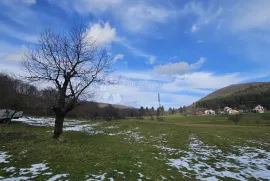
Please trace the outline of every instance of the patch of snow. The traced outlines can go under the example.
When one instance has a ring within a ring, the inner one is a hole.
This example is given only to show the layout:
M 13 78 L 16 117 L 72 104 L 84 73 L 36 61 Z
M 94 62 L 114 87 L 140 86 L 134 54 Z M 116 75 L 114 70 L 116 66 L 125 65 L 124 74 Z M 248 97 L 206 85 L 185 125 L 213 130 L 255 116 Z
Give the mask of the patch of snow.
M 4 152 L 0 151 L 0 163 L 8 163 L 10 162 L 6 159 L 8 159 L 12 156 L 10 155 L 8 155 L 7 152 Z
M 142 167 L 142 164 L 144 163 L 140 162 L 136 162 L 138 163 L 133 164 L 138 167 Z
M 269 146 L 270 144 L 270 143 L 263 142 L 256 140 L 247 140 L 248 143 L 256 144 L 264 146 Z
M 37 164 L 35 164 L 31 165 L 31 168 L 21 168 L 20 171 L 20 175 L 24 175 L 28 174 L 37 175 L 41 174 L 42 172 L 49 169 L 49 167 L 47 167 L 47 164 L 41 163 Z
M 261 179 L 269 180 L 270 178 L 269 161 L 270 163 L 270 152 L 260 149 L 252 147 L 246 147 L 234 146 L 233 149 L 240 154 L 237 155 L 230 153 L 225 154 L 219 149 L 215 146 L 209 146 L 205 145 L 202 141 L 198 140 L 195 135 L 191 135 L 190 138 L 189 151 L 177 150 L 170 148 L 159 146 L 155 146 L 164 151 L 168 152 L 169 155 L 179 153 L 184 156 L 177 159 L 168 159 L 168 165 L 176 168 L 185 176 L 191 178 L 196 178 L 196 180 L 220 180 L 216 177 L 235 179 L 233 180 L 240 180 L 242 181 L 251 179 L 258 180 L 263 180 Z M 185 172 L 187 170 L 190 172 Z
M 64 126 L 63 130 L 66 131 L 77 131 L 86 132 L 91 135 L 99 134 L 103 134 L 105 132 L 101 131 L 95 131 L 94 128 L 95 127 L 100 125 L 101 123 L 83 124 L 81 124 L 86 122 L 88 121 L 71 120 L 67 120 L 64 122 Z M 38 126 L 53 127 L 54 125 L 55 119 L 53 118 L 39 118 L 27 117 L 29 118 L 24 117 L 16 120 L 14 121 L 17 121 L 25 123 L 32 126 Z M 52 131 L 46 131 L 49 132 L 54 132 Z
M 88 179 L 84 181 L 101 181 L 105 180 L 106 176 L 107 173 L 105 173 L 101 175 L 97 175 L 91 174 L 86 177 L 91 177 Z
M 63 177 L 67 177 L 69 175 L 67 174 L 60 174 L 56 175 L 46 181 L 55 181 Z
M 20 152 L 20 154 L 24 154 L 27 153 L 27 150 L 24 150 Z
M 54 126 L 54 118 L 41 118 L 27 117 L 23 117 L 15 120 L 13 121 L 22 122 L 32 126 Z
M 116 129 L 120 127 L 118 126 L 108 126 L 110 127 L 105 127 L 105 129 Z
M 132 141 L 143 142 L 145 139 L 145 137 L 140 135 L 140 132 L 134 132 L 130 130 L 129 131 L 125 131 L 116 133 L 109 133 L 106 135 L 113 136 L 122 135 L 127 136 L 123 139 L 130 141 Z
M 6 172 L 15 172 L 16 168 L 14 167 L 8 167 L 1 169 L 4 170 Z
M 144 175 L 140 173 L 138 173 L 140 178 L 144 177 Z
M 32 164 L 30 168 L 20 168 L 18 173 L 17 171 L 16 173 L 16 168 L 14 167 L 6 167 L 2 169 L 3 171 L 8 172 L 12 172 L 13 174 L 13 175 L 17 174 L 20 176 L 16 177 L 12 177 L 8 178 L 0 177 L 1 181 L 18 181 L 27 180 L 31 180 L 38 177 L 40 175 L 51 175 L 54 173 L 50 172 L 44 172 L 50 170 L 51 170 L 48 166 L 47 168 L 47 163 L 40 163 L 38 164 Z M 69 174 L 58 174 L 49 179 L 49 181 L 54 181 L 60 178 L 65 177 Z M 6 158 L 7 157 L 12 157 L 6 154 L 8 152 L 0 152 L 0 156 L 1 155 Z M 25 175 L 31 175 L 29 176 L 23 176 Z M 3 156 L 4 155 L 6 156 Z
M 6 178 L 1 181 L 28 181 L 29 179 L 29 177 L 22 176 L 24 177 L 18 177 Z
M 161 175 L 162 180 L 167 180 L 167 178 Z
M 66 127 L 62 130 L 67 131 L 76 131 L 85 132 L 89 134 L 90 135 L 102 134 L 105 132 L 101 131 L 96 131 L 95 132 L 94 127 L 98 125 L 97 124 L 91 124 L 87 125 L 77 125 L 70 127 Z
M 164 151 L 166 151 L 170 153 L 175 153 L 179 150 L 177 149 L 171 148 L 163 146 L 153 145 L 155 147 Z

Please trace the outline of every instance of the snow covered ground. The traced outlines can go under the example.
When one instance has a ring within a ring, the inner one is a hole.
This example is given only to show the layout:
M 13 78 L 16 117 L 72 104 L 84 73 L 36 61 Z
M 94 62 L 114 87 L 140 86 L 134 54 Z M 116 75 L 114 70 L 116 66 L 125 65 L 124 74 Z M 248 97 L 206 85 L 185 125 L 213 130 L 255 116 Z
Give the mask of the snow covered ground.
M 97 131 L 93 128 L 102 124 L 98 123 L 94 123 L 82 124 L 87 122 L 88 121 L 70 120 L 66 120 L 64 123 L 64 131 L 79 131 L 86 132 L 91 135 L 100 134 L 104 133 L 102 132 L 104 131 Z M 53 127 L 54 125 L 54 118 L 40 118 L 28 117 L 24 117 L 22 118 L 17 119 L 14 121 L 22 122 L 32 126 L 38 126 Z
M 48 167 L 48 163 L 45 162 L 43 163 L 32 164 L 30 168 L 18 168 L 11 166 L 13 167 L 4 167 L 2 170 L 6 172 L 11 174 L 12 175 L 8 178 L 5 178 L 1 176 L 0 175 L 0 180 L 3 181 L 17 181 L 28 180 L 32 180 L 36 178 L 41 175 L 53 175 L 52 170 Z M 8 154 L 9 153 L 0 151 L 0 163 L 2 164 L 6 164 L 11 162 L 12 160 L 12 155 L 8 155 Z M 55 181 L 58 179 L 63 178 L 68 176 L 68 174 L 57 174 L 48 179 L 50 181 Z
M 210 181 L 220 180 L 220 178 L 229 178 L 235 180 L 239 180 L 244 181 L 250 179 L 260 180 L 264 179 L 266 180 L 270 180 L 270 170 L 269 166 L 270 160 L 270 152 L 258 148 L 250 147 L 240 147 L 234 146 L 232 151 L 238 154 L 228 153 L 223 153 L 223 151 L 219 149 L 215 146 L 211 146 L 205 145 L 202 141 L 198 140 L 196 136 L 193 133 L 190 137 L 189 151 L 154 145 L 156 147 L 165 152 L 165 159 L 168 165 L 179 170 L 184 176 L 191 178 L 196 178 L 196 180 L 212 180 Z M 176 159 L 169 158 L 177 155 L 182 155 Z
M 102 123 L 92 123 L 84 121 L 73 120 L 69 120 L 64 122 L 64 131 L 79 131 L 86 132 L 90 135 L 103 134 L 110 136 L 122 136 L 124 141 L 131 143 L 135 142 L 145 144 L 149 144 L 161 151 L 157 154 L 153 154 L 153 158 L 165 162 L 168 166 L 168 172 L 173 169 L 175 169 L 185 177 L 198 180 L 212 180 L 210 181 L 220 180 L 225 178 L 229 179 L 242 181 L 247 180 L 270 180 L 270 152 L 256 147 L 242 146 L 231 146 L 231 150 L 225 152 L 216 146 L 210 146 L 199 140 L 196 134 L 190 134 L 188 149 L 184 150 L 167 147 L 166 134 L 161 134 L 157 136 L 149 135 L 147 136 L 142 134 L 139 127 L 131 129 L 119 130 L 119 126 L 103 126 Z M 39 175 L 51 175 L 50 181 L 68 178 L 68 174 L 60 174 L 54 175 L 45 160 L 43 163 L 32 164 L 30 168 L 16 168 L 12 166 L 6 167 L 2 170 L 6 172 L 12 173 L 11 178 L 5 178 L 0 176 L 0 180 L 9 181 L 36 179 Z M 54 118 L 22 118 L 15 120 L 34 126 L 42 126 L 53 127 L 54 123 Z M 100 173 L 86 175 L 86 180 L 109 180 L 113 181 L 116 179 L 101 171 Z M 13 157 L 6 152 L 0 152 L 0 164 L 9 164 Z M 126 179 L 125 173 L 117 170 L 115 171 L 119 178 Z M 148 180 L 150 178 L 138 172 L 138 180 Z M 160 180 L 166 180 L 175 179 L 173 176 L 167 177 L 160 175 Z M 139 160 L 135 165 L 139 168 L 143 166 L 143 163 Z M 247 140 L 245 142 L 256 143 L 256 140 Z M 217 135 L 220 139 L 224 139 L 221 136 Z M 266 144 L 265 142 L 260 145 Z

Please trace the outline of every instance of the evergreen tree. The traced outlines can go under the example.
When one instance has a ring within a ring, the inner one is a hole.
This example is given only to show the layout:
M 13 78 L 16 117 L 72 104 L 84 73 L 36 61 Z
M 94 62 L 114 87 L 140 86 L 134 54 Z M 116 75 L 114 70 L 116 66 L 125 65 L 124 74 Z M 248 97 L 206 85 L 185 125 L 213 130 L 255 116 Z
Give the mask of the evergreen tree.
M 144 107 L 140 107 L 139 114 L 140 116 L 144 116 L 145 114 L 145 112 Z

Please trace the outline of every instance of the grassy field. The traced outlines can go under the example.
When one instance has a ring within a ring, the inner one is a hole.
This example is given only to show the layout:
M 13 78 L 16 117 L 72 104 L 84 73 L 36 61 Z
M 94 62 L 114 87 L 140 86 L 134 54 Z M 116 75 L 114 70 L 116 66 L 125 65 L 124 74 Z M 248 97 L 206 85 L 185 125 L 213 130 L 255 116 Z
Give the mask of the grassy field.
M 65 131 L 60 141 L 51 140 L 53 120 L 47 119 L 40 120 L 32 118 L 23 122 L 14 122 L 9 125 L 0 125 L 0 180 L 11 178 L 19 180 L 103 180 L 270 180 L 270 127 L 264 119 L 260 125 L 256 125 L 256 119 L 260 119 L 260 115 L 246 115 L 237 126 L 225 117 L 186 117 L 175 115 L 166 117 L 165 121 L 147 120 L 122 120 L 110 122 L 94 122 L 70 120 L 66 122 Z M 34 126 L 35 122 L 42 123 Z
M 229 121 L 228 118 L 229 117 L 225 115 L 221 116 L 220 115 L 214 116 L 185 116 L 177 114 L 173 115 L 167 115 L 166 114 L 165 119 L 167 123 L 177 123 L 181 124 L 185 123 L 192 124 L 209 124 L 228 125 L 232 125 L 236 124 L 232 121 Z M 270 125 L 270 113 L 265 113 L 263 114 L 247 114 L 243 115 L 242 119 L 240 120 L 239 125 L 250 126 L 257 126 L 258 124 L 262 126 L 266 126 Z

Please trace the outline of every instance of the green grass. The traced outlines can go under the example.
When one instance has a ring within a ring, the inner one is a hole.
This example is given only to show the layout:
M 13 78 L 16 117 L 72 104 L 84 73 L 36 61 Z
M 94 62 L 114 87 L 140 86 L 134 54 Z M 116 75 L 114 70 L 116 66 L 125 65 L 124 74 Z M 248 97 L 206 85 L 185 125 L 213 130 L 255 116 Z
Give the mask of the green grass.
M 179 123 L 184 124 L 182 123 L 193 124 L 215 124 L 228 125 L 232 125 L 235 123 L 232 121 L 228 120 L 228 116 L 224 115 L 220 116 L 221 115 L 213 116 L 185 116 L 178 114 L 174 115 L 169 115 L 165 116 L 165 118 L 168 123 L 170 122 L 175 123 Z M 270 113 L 258 114 L 252 113 L 254 114 L 245 114 L 242 119 L 239 123 L 239 125 L 252 126 L 258 125 L 256 121 L 258 120 L 260 125 L 262 125 L 266 126 L 270 125 Z M 269 119 L 265 119 L 264 117 L 268 118 L 269 116 Z
M 110 136 L 106 134 L 91 135 L 81 132 L 64 132 L 61 138 L 63 141 L 59 142 L 52 139 L 51 128 L 45 127 L 35 127 L 20 123 L 13 123 L 9 125 L 0 125 L 0 151 L 6 151 L 13 156 L 10 163 L 0 164 L 0 175 L 7 178 L 11 177 L 12 173 L 8 173 L 2 170 L 3 168 L 13 166 L 17 168 L 17 174 L 13 176 L 18 176 L 19 168 L 29 168 L 33 164 L 46 162 L 54 174 L 69 174 L 68 180 L 85 180 L 86 175 L 93 174 L 99 175 L 107 172 L 106 178 L 112 177 L 116 180 L 139 180 L 139 172 L 145 176 L 143 179 L 149 178 L 149 180 L 162 180 L 162 176 L 173 180 L 171 176 L 178 180 L 196 180 L 195 177 L 187 178 L 179 170 L 172 168 L 167 165 L 167 159 L 163 156 L 164 152 L 152 145 L 162 145 L 171 148 L 183 150 L 189 150 L 190 136 L 194 135 L 205 144 L 216 147 L 224 152 L 231 152 L 232 146 L 246 146 L 255 147 L 270 151 L 270 127 L 265 124 L 257 126 L 254 122 L 258 115 L 253 115 L 247 116 L 237 125 L 227 119 L 227 117 L 186 117 L 174 115 L 167 117 L 165 121 L 161 122 L 150 120 L 122 120 L 110 122 L 104 122 L 95 129 L 103 130 L 107 133 L 119 133 L 128 131 L 137 132 L 144 140 L 137 140 L 130 136 L 122 134 L 114 136 Z M 46 180 L 52 176 L 39 175 L 35 180 Z M 103 129 L 109 126 L 118 126 L 118 128 L 112 129 Z M 214 163 L 216 159 L 206 161 L 210 164 Z M 170 158 L 177 158 L 181 155 L 175 154 Z M 124 175 L 117 173 L 123 171 Z M 15 134 L 10 135 L 11 132 Z

